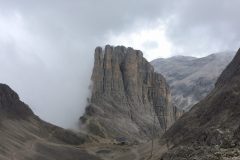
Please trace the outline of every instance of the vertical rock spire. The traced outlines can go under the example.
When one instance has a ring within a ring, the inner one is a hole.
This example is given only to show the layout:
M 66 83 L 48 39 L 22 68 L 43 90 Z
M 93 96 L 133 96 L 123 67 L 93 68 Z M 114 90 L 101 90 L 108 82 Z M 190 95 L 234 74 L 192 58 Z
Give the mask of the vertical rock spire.
M 154 69 L 148 61 L 143 57 L 143 52 L 122 46 L 113 47 L 108 45 L 103 49 L 98 46 L 95 50 L 95 61 L 92 76 L 93 86 L 91 102 L 84 117 L 86 125 L 89 131 L 100 136 L 114 137 L 121 136 L 137 139 L 145 138 L 151 136 L 151 128 L 153 128 L 153 121 L 154 115 L 159 118 L 156 126 L 161 131 L 163 131 L 173 123 L 175 118 L 174 112 L 174 108 L 171 104 L 171 98 L 169 88 L 163 76 L 154 72 Z

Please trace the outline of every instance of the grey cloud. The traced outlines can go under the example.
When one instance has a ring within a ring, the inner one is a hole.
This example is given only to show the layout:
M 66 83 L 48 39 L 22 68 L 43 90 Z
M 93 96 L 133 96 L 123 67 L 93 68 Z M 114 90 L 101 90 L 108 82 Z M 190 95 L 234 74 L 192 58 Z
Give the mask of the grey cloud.
M 39 1 L 27 0 L 12 0 L 10 1 L 0 0 L 0 28 L 5 20 L 1 19 L 3 16 L 10 25 L 17 25 L 16 29 L 10 30 L 11 33 L 7 34 L 0 31 L 0 60 L 1 64 L 0 71 L 0 81 L 8 84 L 14 88 L 27 103 L 31 106 L 38 115 L 46 120 L 65 127 L 72 127 L 84 110 L 86 103 L 86 99 L 89 94 L 88 86 L 90 83 L 90 79 L 93 62 L 93 51 L 96 46 L 103 46 L 109 37 L 105 36 L 110 32 L 117 34 L 124 33 L 130 33 L 142 27 L 146 29 L 159 20 L 165 23 L 166 32 L 167 37 L 173 45 L 174 49 L 173 54 L 179 54 L 178 51 L 194 56 L 220 50 L 235 50 L 239 43 L 239 33 L 240 20 L 237 18 L 239 2 L 236 0 L 213 0 L 209 1 L 205 0 L 134 0 L 123 0 L 119 1 L 107 0 L 43 0 Z M 154 43 L 150 42 L 146 46 L 154 47 Z M 15 21 L 18 17 L 21 24 Z M 12 31 L 17 30 L 16 33 Z
M 220 1 L 216 0 L 209 1 L 205 0 L 200 1 L 194 0 L 190 1 L 186 0 L 176 8 L 175 13 L 171 20 L 169 20 L 168 25 L 167 36 L 170 38 L 176 49 L 176 51 L 180 49 L 186 54 L 192 55 L 207 54 L 211 52 L 216 52 L 226 50 L 236 50 L 239 46 L 240 40 L 239 36 L 240 32 L 238 30 L 240 23 L 240 21 L 237 17 L 238 13 L 239 13 L 237 8 L 240 4 L 240 2 L 235 0 L 231 1 L 223 0 Z
M 16 32 L 24 32 L 20 37 L 11 32 L 7 37 L 11 40 L 2 46 L 1 53 L 7 55 L 2 59 L 1 76 L 1 81 L 8 84 L 18 91 L 23 100 L 30 105 L 39 116 L 46 120 L 64 127 L 72 127 L 74 122 L 77 122 L 78 118 L 83 112 L 86 105 L 86 99 L 89 94 L 88 86 L 90 83 L 90 78 L 93 61 L 93 54 L 94 48 L 98 45 L 103 45 L 106 39 L 105 35 L 109 32 L 120 32 L 130 29 L 136 21 L 143 19 L 149 19 L 149 21 L 158 17 L 161 12 L 159 9 L 159 1 L 138 1 L 134 0 L 130 1 L 118 1 L 106 0 L 100 1 L 90 0 L 86 1 L 82 0 L 56 0 L 48 1 L 44 0 L 40 1 L 22 0 L 21 2 L 17 0 L 11 1 L 0 1 L 0 17 L 8 17 L 5 19 L 12 19 L 12 25 L 19 25 Z M 15 22 L 18 17 L 22 24 Z M 5 39 L 0 36 L 1 39 Z
M 147 49 L 154 49 L 158 47 L 158 43 L 155 41 L 147 41 L 143 43 L 142 46 Z

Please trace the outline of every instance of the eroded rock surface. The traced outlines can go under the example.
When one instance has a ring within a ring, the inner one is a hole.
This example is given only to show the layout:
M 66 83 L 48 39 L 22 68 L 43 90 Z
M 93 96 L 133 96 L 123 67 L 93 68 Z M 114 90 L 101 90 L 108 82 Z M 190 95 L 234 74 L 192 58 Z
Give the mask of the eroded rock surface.
M 122 46 L 113 47 L 108 45 L 103 49 L 99 46 L 95 50 L 95 61 L 92 76 L 92 96 L 89 105 L 86 110 L 86 114 L 81 119 L 84 125 L 90 133 L 104 138 L 108 137 L 112 138 L 119 137 L 127 137 L 128 139 L 139 140 L 149 139 L 151 137 L 153 129 L 161 132 L 170 126 L 175 120 L 177 118 L 178 112 L 175 107 L 172 106 L 169 88 L 164 78 L 161 74 L 156 73 L 150 63 L 143 57 L 143 52 Z
M 185 56 L 176 56 L 165 59 L 161 58 L 152 61 L 151 63 L 154 67 L 156 71 L 162 74 L 166 79 L 170 86 L 173 102 L 177 107 L 185 110 L 189 110 L 193 105 L 197 103 L 208 95 L 214 87 L 214 85 L 221 73 L 230 62 L 233 57 L 235 52 L 224 52 L 220 53 L 212 54 L 208 56 L 200 58 Z

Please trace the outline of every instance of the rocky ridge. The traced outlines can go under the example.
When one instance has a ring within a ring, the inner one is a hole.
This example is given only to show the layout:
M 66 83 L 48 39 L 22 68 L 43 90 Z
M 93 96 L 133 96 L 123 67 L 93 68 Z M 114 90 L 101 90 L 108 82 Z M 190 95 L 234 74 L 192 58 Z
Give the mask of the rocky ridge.
M 178 111 L 171 103 L 171 97 L 169 88 L 164 78 L 161 74 L 156 73 L 150 63 L 143 57 L 143 52 L 122 46 L 113 47 L 108 45 L 103 49 L 98 46 L 95 50 L 95 59 L 92 77 L 92 95 L 89 106 L 87 107 L 85 115 L 81 119 L 81 120 L 88 132 L 101 137 L 106 138 L 126 137 L 127 139 L 136 140 L 145 140 L 151 138 L 153 128 L 158 132 L 162 132 L 168 128 L 178 117 Z
M 153 65 L 157 72 L 161 73 L 166 79 L 170 86 L 173 99 L 173 102 L 176 106 L 185 110 L 189 110 L 192 106 L 207 96 L 211 91 L 214 87 L 215 82 L 221 73 L 230 62 L 234 56 L 234 52 L 224 52 L 212 54 L 208 56 L 200 58 L 185 56 L 176 56 L 165 59 L 161 58 L 152 61 L 151 64 Z
M 212 92 L 205 98 L 197 104 L 188 112 L 183 115 L 164 135 L 162 139 L 163 143 L 169 144 L 170 150 L 163 155 L 161 159 L 164 160 L 177 159 L 181 160 L 186 159 L 193 159 L 197 160 L 208 159 L 240 159 L 240 141 L 239 137 L 240 131 L 240 127 L 239 123 L 240 119 L 240 110 L 239 106 L 240 102 L 239 96 L 240 90 L 240 50 L 239 50 L 232 61 L 222 73 L 218 79 Z

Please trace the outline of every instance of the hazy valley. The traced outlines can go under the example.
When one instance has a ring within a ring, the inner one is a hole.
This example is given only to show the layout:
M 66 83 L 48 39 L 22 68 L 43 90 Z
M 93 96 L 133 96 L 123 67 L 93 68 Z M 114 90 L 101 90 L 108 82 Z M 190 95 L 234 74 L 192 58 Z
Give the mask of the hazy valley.
M 166 60 L 158 59 L 157 63 L 151 62 L 159 68 L 166 68 L 164 74 L 173 80 L 168 80 L 170 84 L 178 84 L 175 72 L 185 74 L 181 71 L 186 71 L 188 76 L 186 76 L 179 81 L 189 84 L 188 81 L 181 81 L 192 77 L 196 78 L 190 82 L 191 85 L 199 85 L 198 78 L 206 77 L 211 85 L 200 85 L 200 89 L 205 91 L 201 96 L 202 100 L 185 113 L 180 109 L 189 107 L 189 104 L 184 108 L 182 102 L 178 109 L 176 101 L 171 95 L 171 88 L 175 89 L 174 93 L 181 93 L 186 94 L 181 90 L 176 92 L 177 88 L 173 85 L 169 87 L 164 77 L 160 73 L 156 73 L 153 67 L 143 56 L 141 51 L 121 46 L 115 47 L 108 45 L 104 48 L 98 47 L 95 49 L 94 64 L 92 75 L 92 95 L 90 99 L 84 115 L 80 117 L 79 122 L 79 131 L 72 131 L 61 128 L 46 122 L 37 117 L 27 105 L 21 101 L 16 93 L 6 85 L 0 84 L 0 109 L 1 113 L 0 124 L 0 147 L 0 158 L 4 160 L 27 159 L 62 159 L 66 160 L 81 159 L 87 159 L 91 160 L 105 159 L 107 160 L 114 159 L 118 160 L 131 159 L 137 160 L 142 159 L 167 159 L 213 159 L 224 159 L 240 156 L 238 134 L 239 127 L 238 122 L 238 99 L 239 77 L 238 69 L 240 65 L 239 51 L 233 60 L 222 73 L 218 76 L 219 71 L 217 70 L 214 75 L 209 73 L 213 66 L 226 66 L 232 55 L 218 54 L 211 55 L 203 58 L 175 57 Z M 177 67 L 180 71 L 168 70 L 173 65 L 178 65 L 182 63 L 182 67 Z M 188 92 L 187 96 L 193 96 L 200 92 Z M 196 64 L 189 68 L 185 65 Z M 199 76 L 191 76 L 194 73 Z M 215 82 L 216 80 L 216 85 L 211 89 Z M 196 102 L 200 100 L 196 98 Z
M 240 35 L 239 0 L 139 0 L 50 0 L 20 0 L 0 1 L 0 160 L 240 160 Z

